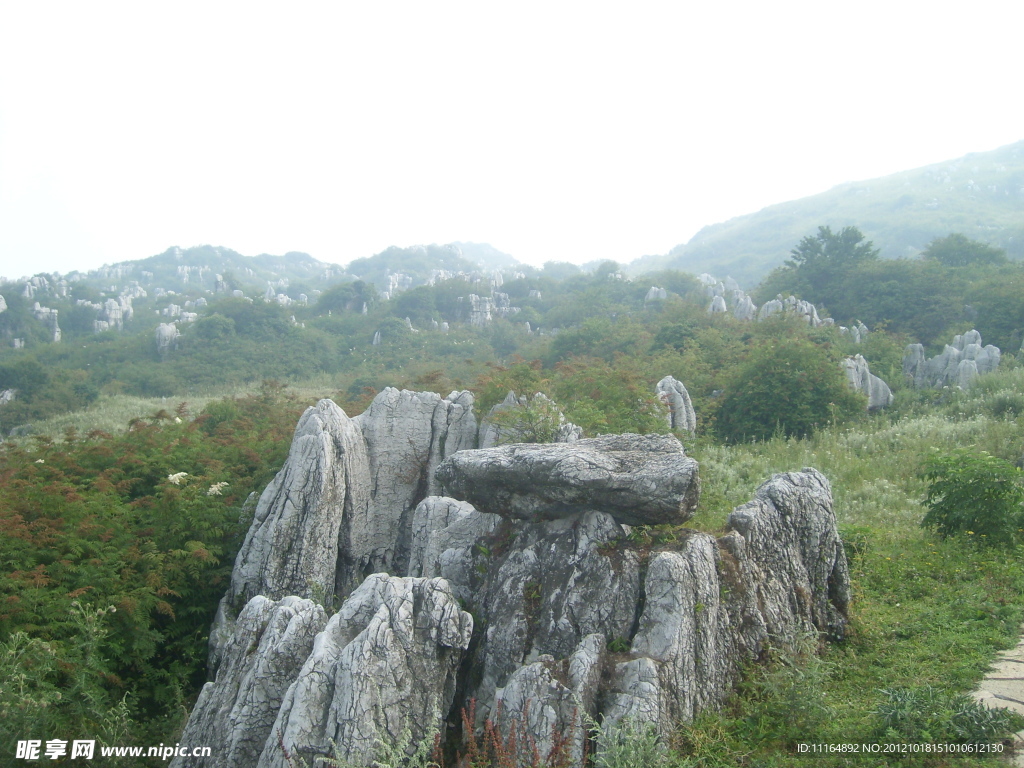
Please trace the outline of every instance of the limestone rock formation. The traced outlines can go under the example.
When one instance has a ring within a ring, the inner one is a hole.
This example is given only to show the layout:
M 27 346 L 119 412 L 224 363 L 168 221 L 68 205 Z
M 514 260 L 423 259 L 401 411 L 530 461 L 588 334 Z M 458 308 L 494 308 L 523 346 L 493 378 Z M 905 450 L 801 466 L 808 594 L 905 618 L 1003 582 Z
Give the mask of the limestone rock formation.
M 586 511 L 560 520 L 522 524 L 508 545 L 508 552 L 489 568 L 493 571 L 486 588 L 472 605 L 474 611 L 486 619 L 487 627 L 471 661 L 477 679 L 467 696 L 476 700 L 479 719 L 493 712 L 498 695 L 519 668 L 546 655 L 556 659 L 567 659 L 587 636 L 597 633 L 607 640 L 630 637 L 641 592 L 640 557 L 630 549 L 618 549 L 626 540 L 626 531 L 608 514 Z
M 707 310 L 709 314 L 727 313 L 728 309 L 724 297 L 715 294 Z
M 734 299 L 733 314 L 736 319 L 754 321 L 757 316 L 757 308 L 750 296 L 744 292 L 738 290 L 734 292 Z
M 776 298 L 765 303 L 758 312 L 757 320 L 762 321 L 776 314 L 791 314 L 803 318 L 813 327 L 817 327 L 823 324 L 817 313 L 814 305 L 804 300 L 800 300 L 791 295 L 784 299 L 780 293 Z
M 919 344 L 909 344 L 905 350 L 902 365 L 904 377 L 917 388 L 956 386 L 967 389 L 979 375 L 991 372 L 998 368 L 1001 357 L 1000 349 L 992 345 L 982 346 L 981 337 L 977 330 L 973 330 L 963 335 L 955 336 L 951 345 L 946 345 L 942 353 L 930 359 L 926 359 L 923 346 Z
M 830 486 L 827 479 L 817 470 L 805 468 L 800 472 L 778 473 L 758 489 L 753 500 L 737 508 L 728 517 L 728 526 L 742 536 L 748 558 L 762 573 L 756 581 L 759 602 L 766 606 L 763 611 L 770 634 L 776 637 L 791 637 L 803 631 L 817 630 L 834 639 L 844 637 L 849 597 L 849 572 L 844 550 L 837 529 Z
M 644 301 L 646 303 L 653 301 L 665 300 L 667 297 L 667 293 L 666 289 L 655 286 L 652 286 L 645 296 Z
M 869 411 L 887 407 L 892 404 L 893 395 L 888 385 L 880 378 L 870 373 L 869 365 L 862 355 L 858 354 L 851 357 L 846 357 L 842 362 L 845 374 L 850 385 L 855 391 L 863 393 L 868 399 L 867 407 Z
M 699 483 L 696 461 L 687 457 L 678 439 L 665 435 L 631 435 L 625 434 L 585 439 L 567 444 L 519 444 L 459 453 L 446 460 L 438 469 L 437 476 L 450 495 L 467 500 L 479 509 L 521 519 L 547 519 L 566 516 L 584 510 L 604 511 L 626 524 L 682 523 L 693 514 L 699 495 Z
M 595 633 L 585 636 L 569 658 L 558 661 L 551 655 L 541 655 L 535 662 L 522 666 L 512 674 L 497 697 L 495 721 L 501 734 L 517 733 L 527 736 L 516 740 L 516 756 L 520 765 L 533 765 L 534 750 L 544 764 L 551 764 L 561 749 L 569 765 L 582 764 L 586 751 L 588 731 L 587 719 L 594 717 L 602 667 L 606 655 L 604 635 Z M 568 736 L 567 743 L 562 743 L 564 736 Z
M 476 566 L 475 548 L 478 543 L 495 532 L 501 520 L 499 516 L 478 511 L 470 503 L 445 497 L 431 496 L 421 501 L 415 510 L 412 523 L 412 542 L 407 575 L 419 577 L 442 577 L 448 581 L 456 597 L 469 603 L 483 580 Z
M 658 397 L 668 408 L 667 418 L 670 427 L 674 430 L 684 430 L 693 435 L 696 431 L 696 419 L 691 399 L 684 385 L 672 376 L 666 376 L 657 383 L 655 390 Z
M 444 579 L 402 578 L 375 573 L 356 589 L 317 637 L 312 650 L 286 694 L 259 759 L 258 768 L 291 768 L 295 755 L 312 763 L 316 756 L 332 755 L 332 741 L 341 758 L 362 765 L 371 758 L 378 738 L 398 744 L 406 731 L 414 745 L 441 727 L 455 696 L 457 672 L 472 635 L 473 621 L 469 613 L 462 611 Z
M 584 717 L 599 717 L 608 727 L 634 716 L 656 724 L 664 731 L 724 701 L 741 668 L 771 646 L 785 648 L 810 631 L 841 639 L 845 631 L 850 583 L 827 480 L 813 469 L 774 476 L 729 517 L 730 531 L 721 537 L 675 528 L 634 537 L 629 524 L 681 522 L 691 514 L 699 492 L 696 464 L 671 436 L 616 435 L 563 444 L 517 445 L 471 450 L 475 429 L 469 393 L 438 395 L 385 390 L 364 414 L 351 419 L 327 400 L 305 412 L 287 463 L 262 496 L 211 637 L 211 666 L 217 677 L 205 689 L 185 731 L 194 742 L 219 745 L 212 762 L 177 762 L 178 767 L 247 766 L 282 768 L 332 752 L 358 764 L 370 759 L 376 738 L 397 742 L 407 730 L 414 743 L 454 719 L 475 700 L 478 718 L 493 717 L 506 732 L 515 727 L 532 746 L 518 761 L 530 765 L 534 744 L 542 759 L 559 744 L 575 759 L 583 754 Z M 289 593 L 345 597 L 335 617 Z M 443 485 L 455 498 L 425 494 Z
M 220 768 L 249 768 L 255 764 L 264 747 L 285 694 L 313 647 L 314 639 L 324 628 L 328 620 L 324 609 L 311 601 L 290 596 L 277 601 L 257 595 L 241 611 L 222 649 L 216 679 L 204 686 L 181 739 L 186 743 L 216 746 L 217 752 L 214 760 L 178 756 L 171 764 L 175 768 L 190 768 L 208 765 Z
M 226 602 L 233 607 L 259 593 L 276 599 L 287 594 L 310 596 L 317 590 L 346 593 L 371 573 L 382 570 L 405 571 L 409 551 L 413 511 L 420 500 L 435 490 L 434 470 L 445 456 L 473 445 L 476 429 L 470 392 L 454 392 L 445 399 L 434 393 L 416 393 L 388 388 L 378 394 L 365 413 L 351 419 L 331 400 L 323 400 L 306 411 L 298 423 L 287 462 L 261 496 L 249 531 L 237 557 Z
M 180 335 L 178 331 L 177 326 L 173 323 L 162 323 L 156 327 L 155 336 L 158 353 L 162 356 L 166 354 L 177 346 L 177 340 Z
M 286 464 L 260 496 L 252 524 L 236 559 L 228 600 L 230 604 L 244 603 L 258 594 L 277 599 L 287 595 L 311 596 L 315 584 L 329 593 L 335 589 L 341 541 L 353 538 L 351 531 L 368 517 L 371 493 L 369 456 L 360 426 L 330 400 L 322 400 L 303 414 L 296 428 Z
M 657 722 L 665 734 L 679 718 L 690 719 L 707 706 L 717 706 L 738 674 L 740 665 L 761 651 L 770 637 L 778 646 L 792 646 L 803 633 L 816 630 L 839 639 L 844 634 L 849 598 L 849 575 L 845 554 L 838 536 L 828 481 L 814 469 L 777 475 L 759 488 L 753 501 L 736 509 L 728 519 L 732 531 L 716 542 L 709 534 L 693 533 L 679 550 L 656 554 L 649 563 L 644 590 L 647 599 L 631 649 L 631 658 L 615 665 L 606 696 L 605 723 L 613 724 L 627 717 Z

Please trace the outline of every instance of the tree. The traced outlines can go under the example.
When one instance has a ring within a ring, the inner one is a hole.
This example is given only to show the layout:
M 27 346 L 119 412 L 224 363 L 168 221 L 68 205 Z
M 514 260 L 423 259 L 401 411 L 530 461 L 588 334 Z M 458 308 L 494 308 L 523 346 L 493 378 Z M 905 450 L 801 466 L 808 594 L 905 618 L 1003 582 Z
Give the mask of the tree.
M 819 226 L 817 234 L 805 236 L 791 252 L 791 259 L 787 260 L 786 266 L 793 270 L 798 283 L 805 289 L 805 298 L 829 304 L 829 299 L 835 292 L 836 286 L 857 267 L 878 258 L 879 252 L 858 228 L 849 225 L 834 234 L 829 226 Z
M 850 388 L 839 364 L 838 354 L 799 336 L 770 339 L 755 348 L 746 362 L 741 365 L 728 383 L 717 413 L 717 430 L 725 439 L 735 442 L 750 439 L 768 439 L 777 432 L 785 436 L 803 436 L 826 424 L 846 422 L 867 410 L 864 397 Z
M 933 239 L 922 253 L 925 258 L 933 259 L 946 266 L 953 267 L 959 267 L 979 265 L 993 265 L 1002 264 L 1007 262 L 1006 252 L 1002 249 L 971 239 L 960 233 L 952 233 L 946 237 Z

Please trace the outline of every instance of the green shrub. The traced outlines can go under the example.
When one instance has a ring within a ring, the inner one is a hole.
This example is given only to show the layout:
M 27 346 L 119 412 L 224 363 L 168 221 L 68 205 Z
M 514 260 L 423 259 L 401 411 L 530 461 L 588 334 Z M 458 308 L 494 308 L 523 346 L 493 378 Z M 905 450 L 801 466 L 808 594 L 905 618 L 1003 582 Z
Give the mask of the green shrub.
M 886 699 L 877 707 L 875 714 L 878 720 L 877 733 L 878 740 L 925 743 L 932 742 L 983 744 L 995 742 L 1009 736 L 1024 725 L 1024 717 L 1005 709 L 990 709 L 965 694 L 952 693 L 928 686 L 913 688 L 898 688 L 880 691 Z
M 849 387 L 836 356 L 828 349 L 798 335 L 769 339 L 758 346 L 732 376 L 718 410 L 716 431 L 728 441 L 737 442 L 752 439 L 767 439 L 777 432 L 785 436 L 803 437 L 830 423 L 842 423 L 862 414 L 866 410 L 864 398 Z
M 1021 540 L 1021 530 L 1024 526 L 1024 487 L 1021 483 L 1021 471 L 1008 462 L 983 451 L 960 449 L 949 454 L 934 456 L 926 462 L 922 476 L 929 482 L 926 499 L 928 510 L 922 521 L 924 527 L 935 529 L 943 538 L 964 533 L 985 545 L 1012 545 Z

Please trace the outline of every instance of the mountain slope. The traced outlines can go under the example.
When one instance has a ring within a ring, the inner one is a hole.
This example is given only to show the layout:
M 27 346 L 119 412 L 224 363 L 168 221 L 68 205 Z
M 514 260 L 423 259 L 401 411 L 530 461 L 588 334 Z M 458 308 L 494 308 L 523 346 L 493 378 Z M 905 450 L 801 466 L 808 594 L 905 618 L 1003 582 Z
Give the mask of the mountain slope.
M 656 268 L 674 268 L 694 273 L 709 272 L 720 276 L 729 275 L 749 285 L 783 262 L 802 237 L 814 233 L 819 225 L 831 225 L 834 230 L 851 224 L 860 228 L 889 259 L 916 255 L 933 238 L 956 232 L 1006 249 L 1011 258 L 1024 259 L 1024 140 L 989 152 L 969 154 L 961 158 L 871 180 L 842 184 L 824 193 L 767 207 L 763 210 L 703 228 L 688 242 L 659 257 L 645 257 L 632 263 L 630 272 L 637 273 Z

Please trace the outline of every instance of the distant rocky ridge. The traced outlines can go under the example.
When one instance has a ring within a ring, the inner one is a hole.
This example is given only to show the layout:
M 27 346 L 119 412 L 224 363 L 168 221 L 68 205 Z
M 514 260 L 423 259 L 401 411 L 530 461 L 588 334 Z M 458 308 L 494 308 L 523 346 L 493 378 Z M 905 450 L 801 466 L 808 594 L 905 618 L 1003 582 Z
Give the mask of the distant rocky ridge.
M 68 301 L 76 287 L 87 286 L 100 300 L 76 298 L 73 308 L 92 309 L 91 329 L 96 332 L 121 331 L 137 316 L 133 301 L 145 304 L 148 313 L 155 311 L 162 323 L 174 325 L 180 331 L 183 324 L 198 320 L 199 312 L 212 298 L 223 297 L 265 301 L 287 307 L 314 304 L 322 291 L 339 282 L 359 280 L 361 276 L 336 265 L 323 262 L 302 253 L 246 257 L 224 247 L 201 246 L 185 249 L 173 247 L 162 254 L 84 272 L 32 276 L 15 283 L 5 283 L 5 290 L 15 288 L 21 295 L 36 302 L 32 311 L 38 321 L 45 324 L 50 341 L 60 341 L 62 333 L 57 320 L 57 309 L 45 305 L 46 297 Z M 520 312 L 499 289 L 505 278 L 523 277 L 520 264 L 490 246 L 467 243 L 447 246 L 416 246 L 406 249 L 391 248 L 371 258 L 352 262 L 370 270 L 365 278 L 374 280 L 382 300 L 387 301 L 408 288 L 450 280 L 462 280 L 480 288 L 463 297 L 462 319 L 473 326 L 485 326 L 497 317 L 510 317 Z M 172 348 L 163 343 L 171 335 L 165 329 L 158 338 L 158 349 L 162 355 Z M 454 269 L 438 268 L 447 253 Z M 24 339 L 10 340 L 13 346 L 23 346 Z
M 629 718 L 655 723 L 663 732 L 724 700 L 741 669 L 770 645 L 784 649 L 809 631 L 839 639 L 845 631 L 850 582 L 827 480 L 813 469 L 774 476 L 729 517 L 729 532 L 720 537 L 679 528 L 674 542 L 657 547 L 636 545 L 628 536 L 631 524 L 679 523 L 692 513 L 699 495 L 698 467 L 674 437 L 621 435 L 550 445 L 511 445 L 479 450 L 470 393 L 438 394 L 387 389 L 354 419 L 326 400 L 307 410 L 298 424 L 287 463 L 261 496 L 211 636 L 211 681 L 205 685 L 181 741 L 215 745 L 212 759 L 176 757 L 173 766 L 276 767 L 332 753 L 355 762 L 368 760 L 378 739 L 415 741 L 460 725 L 459 712 L 475 699 L 477 716 L 532 735 L 543 758 L 557 740 L 580 758 L 585 740 L 584 717 L 600 717 L 608 726 Z M 334 616 L 315 603 L 335 596 L 342 602 Z

